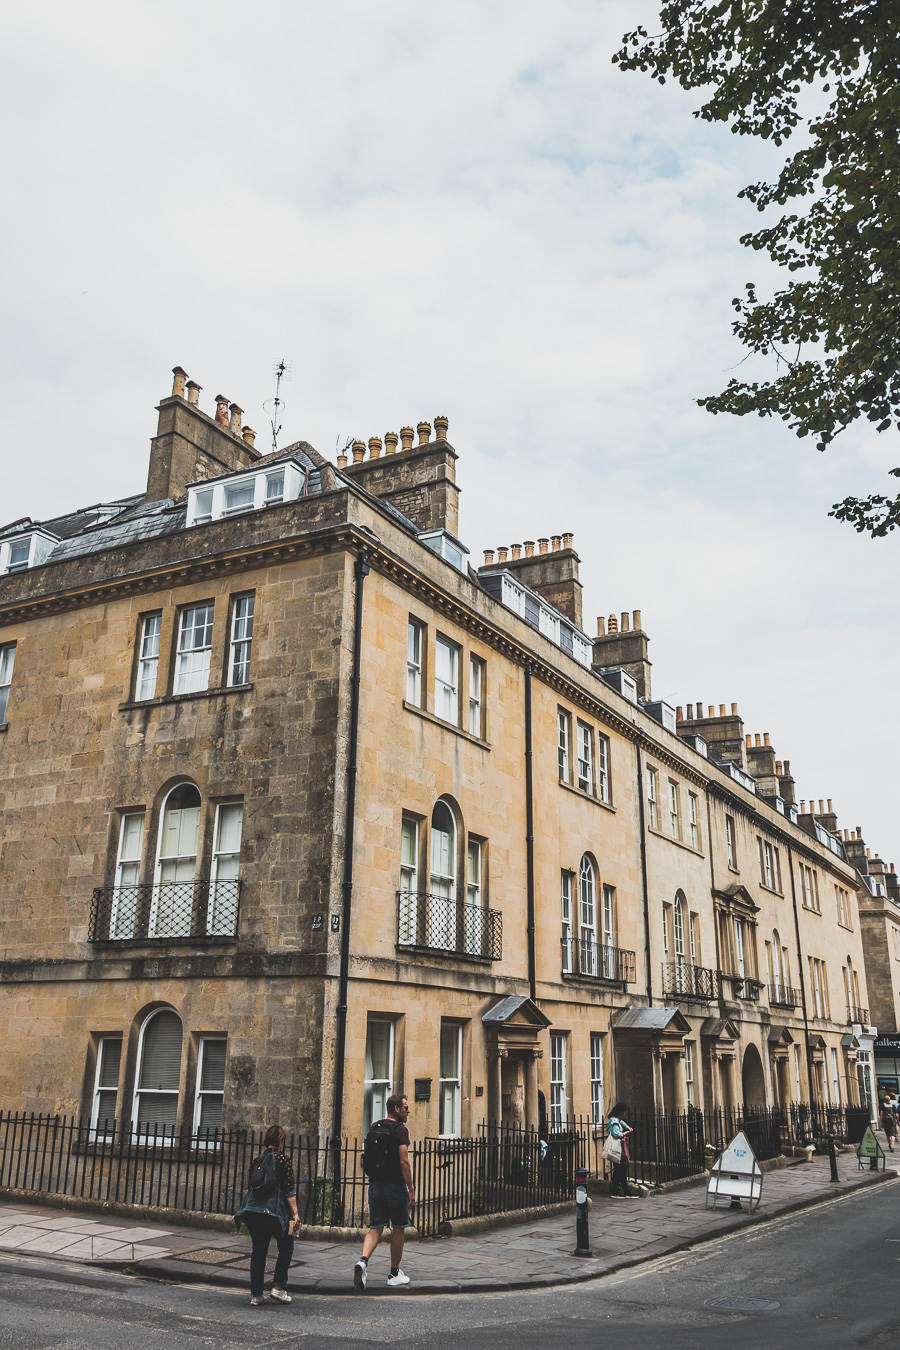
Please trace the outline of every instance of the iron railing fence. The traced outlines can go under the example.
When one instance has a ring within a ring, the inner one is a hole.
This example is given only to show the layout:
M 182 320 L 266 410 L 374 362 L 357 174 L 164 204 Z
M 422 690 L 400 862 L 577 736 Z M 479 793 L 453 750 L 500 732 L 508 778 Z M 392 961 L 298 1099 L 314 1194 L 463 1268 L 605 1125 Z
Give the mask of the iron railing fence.
M 165 881 L 154 883 L 94 888 L 88 935 L 91 942 L 147 942 L 166 941 L 172 938 L 233 938 L 237 935 L 241 886 L 240 879 Z
M 869 1021 L 869 1009 L 851 1004 L 847 1006 L 847 1020 L 848 1024 L 858 1023 L 859 1024 L 868 1025 Z
M 159 1128 L 138 1134 L 133 1128 L 86 1124 L 73 1117 L 0 1112 L 0 1188 L 93 1201 L 233 1215 L 246 1194 L 250 1165 L 263 1149 L 263 1132 L 238 1130 L 185 1133 Z M 414 1140 L 409 1148 L 417 1194 L 414 1222 L 424 1236 L 438 1236 L 444 1222 L 470 1216 L 509 1212 L 572 1198 L 575 1167 L 587 1167 L 594 1177 L 611 1177 L 611 1166 L 602 1157 L 605 1128 L 588 1117 L 567 1117 L 539 1130 L 480 1126 L 472 1138 Z M 822 1143 L 829 1132 L 851 1144 L 860 1140 L 870 1117 L 866 1108 L 794 1104 L 784 1108 L 741 1106 L 733 1110 L 629 1111 L 629 1177 L 649 1186 L 698 1174 L 709 1162 L 708 1148 L 719 1151 L 743 1128 L 760 1160 L 776 1156 L 789 1146 Z M 300 1214 L 309 1225 L 367 1226 L 367 1182 L 362 1169 L 362 1143 L 356 1140 L 333 1141 L 313 1136 L 289 1135 L 285 1147 L 294 1167 Z
M 801 1001 L 800 991 L 796 988 L 781 984 L 769 984 L 769 1005 L 790 1009 L 794 1009 L 800 1005 Z
M 704 1002 L 711 1002 L 719 997 L 717 974 L 713 969 L 686 963 L 682 961 L 663 962 L 663 994 L 669 997 L 675 996 L 689 1001 Z
M 587 939 L 563 938 L 561 942 L 562 956 L 562 973 L 626 984 L 635 982 L 636 959 L 633 951 Z
M 493 961 L 502 959 L 502 915 L 500 911 L 438 895 L 424 894 L 400 890 L 397 894 L 398 904 L 398 945 L 464 956 L 468 955 Z

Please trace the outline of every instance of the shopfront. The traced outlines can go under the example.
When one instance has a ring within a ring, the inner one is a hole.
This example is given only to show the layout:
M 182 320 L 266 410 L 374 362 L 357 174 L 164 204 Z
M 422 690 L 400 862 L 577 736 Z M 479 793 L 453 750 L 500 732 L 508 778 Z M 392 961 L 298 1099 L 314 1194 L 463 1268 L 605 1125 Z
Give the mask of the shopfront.
M 884 1090 L 888 1089 L 896 1094 L 900 1092 L 900 1033 L 891 1033 L 875 1037 L 873 1048 L 875 1074 L 879 1098 Z

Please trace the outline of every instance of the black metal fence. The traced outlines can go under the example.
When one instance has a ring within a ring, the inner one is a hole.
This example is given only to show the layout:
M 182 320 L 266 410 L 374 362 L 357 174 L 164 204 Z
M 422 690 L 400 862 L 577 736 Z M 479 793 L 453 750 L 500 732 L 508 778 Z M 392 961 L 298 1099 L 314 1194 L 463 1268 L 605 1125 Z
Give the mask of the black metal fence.
M 244 1197 L 251 1163 L 263 1148 L 262 1132 L 232 1131 L 184 1134 L 158 1129 L 148 1133 L 87 1125 L 67 1116 L 0 1113 L 0 1188 L 95 1201 L 233 1215 Z M 603 1160 L 604 1127 L 580 1116 L 555 1125 L 543 1135 L 534 1130 L 479 1128 L 475 1138 L 420 1140 L 409 1147 L 417 1194 L 414 1222 L 424 1236 L 437 1236 L 444 1222 L 465 1217 L 515 1211 L 572 1198 L 575 1167 L 587 1167 L 595 1178 L 610 1177 L 612 1167 Z M 869 1119 L 866 1108 L 794 1105 L 783 1109 L 744 1106 L 731 1111 L 629 1111 L 629 1176 L 650 1186 L 698 1174 L 741 1128 L 745 1131 L 760 1161 L 779 1155 L 788 1147 L 823 1141 L 827 1133 L 852 1143 L 860 1141 Z M 339 1147 L 321 1138 L 291 1135 L 285 1148 L 293 1163 L 301 1216 L 307 1224 L 359 1227 L 367 1225 L 367 1182 L 362 1169 L 362 1144 L 344 1139 Z
M 398 945 L 482 958 L 493 961 L 502 959 L 502 912 L 478 905 L 462 902 L 450 897 L 402 891 L 397 893 L 398 907 Z
M 95 888 L 93 893 L 88 936 L 91 942 L 163 941 L 173 937 L 234 938 L 237 932 L 241 883 L 239 879 L 163 881 L 157 883 Z

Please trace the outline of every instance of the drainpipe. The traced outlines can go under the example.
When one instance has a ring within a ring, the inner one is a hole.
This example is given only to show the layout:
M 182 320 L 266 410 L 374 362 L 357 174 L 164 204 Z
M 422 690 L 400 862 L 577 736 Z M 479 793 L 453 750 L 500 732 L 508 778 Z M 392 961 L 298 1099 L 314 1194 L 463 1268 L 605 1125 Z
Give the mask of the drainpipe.
M 354 564 L 355 591 L 354 644 L 352 668 L 344 846 L 344 856 L 339 987 L 337 1014 L 332 1142 L 336 1151 L 335 1161 L 339 1163 L 342 1126 L 349 974 L 350 930 L 352 903 L 354 836 L 358 751 L 359 703 L 363 598 L 364 580 L 370 569 L 364 548 Z
M 639 740 L 636 744 L 637 765 L 637 782 L 639 809 L 640 848 L 643 896 L 645 940 L 646 992 L 648 1008 L 653 1006 L 650 931 L 649 898 L 645 829 L 645 814 L 641 746 Z
M 815 1093 L 810 1044 L 804 972 L 804 966 L 800 935 L 799 919 L 794 874 L 794 863 L 792 846 L 788 843 L 788 856 L 791 884 L 792 902 L 795 927 L 802 1012 L 804 1027 L 804 1034 L 810 1101 L 810 1105 L 815 1105 Z
M 526 853 L 527 875 L 527 933 L 529 990 L 532 1001 L 536 1001 L 535 920 L 534 863 L 533 768 L 532 727 L 532 665 L 529 661 L 525 667 L 525 768 L 526 790 Z

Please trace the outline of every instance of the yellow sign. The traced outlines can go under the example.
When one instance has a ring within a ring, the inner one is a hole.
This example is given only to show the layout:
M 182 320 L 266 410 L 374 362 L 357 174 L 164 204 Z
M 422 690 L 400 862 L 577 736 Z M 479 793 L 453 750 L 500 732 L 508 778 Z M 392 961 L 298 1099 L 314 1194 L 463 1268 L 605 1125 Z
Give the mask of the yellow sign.
M 883 1158 L 885 1154 L 873 1132 L 871 1126 L 867 1126 L 865 1133 L 857 1150 L 857 1156 L 860 1158 Z

